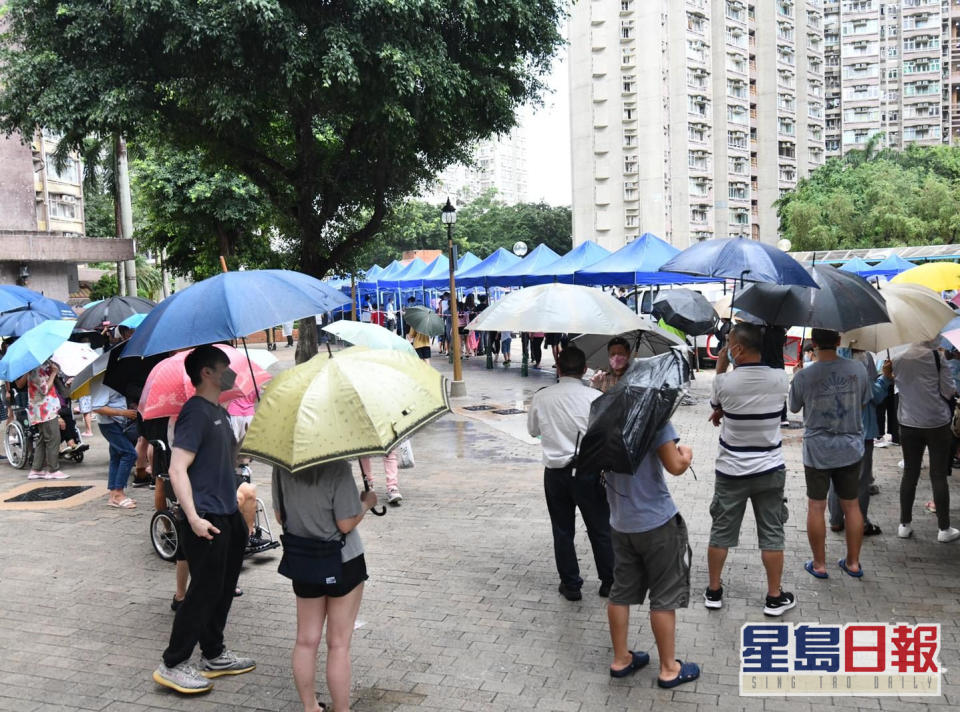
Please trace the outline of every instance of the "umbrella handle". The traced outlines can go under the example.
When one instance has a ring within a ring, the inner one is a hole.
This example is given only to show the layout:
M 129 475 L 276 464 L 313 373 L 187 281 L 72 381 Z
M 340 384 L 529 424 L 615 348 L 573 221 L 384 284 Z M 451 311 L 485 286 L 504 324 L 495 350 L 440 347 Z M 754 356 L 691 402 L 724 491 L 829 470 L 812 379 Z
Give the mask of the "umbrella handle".
M 363 470 L 362 464 L 360 465 L 360 469 L 365 491 L 370 491 L 372 488 L 366 474 Z M 379 510 L 375 507 L 371 507 L 370 511 L 375 515 L 381 517 L 386 515 L 386 506 L 382 504 Z

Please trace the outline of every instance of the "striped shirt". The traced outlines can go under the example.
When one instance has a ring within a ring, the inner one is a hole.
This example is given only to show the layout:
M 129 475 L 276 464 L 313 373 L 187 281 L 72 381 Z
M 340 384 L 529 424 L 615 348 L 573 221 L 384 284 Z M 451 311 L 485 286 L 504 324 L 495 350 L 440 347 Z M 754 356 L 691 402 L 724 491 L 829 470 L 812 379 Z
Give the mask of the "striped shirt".
M 732 372 L 715 375 L 711 405 L 723 411 L 716 467 L 716 475 L 729 478 L 753 477 L 771 473 L 784 467 L 780 430 L 781 411 L 788 391 L 789 379 L 785 371 L 758 363 L 738 365 Z

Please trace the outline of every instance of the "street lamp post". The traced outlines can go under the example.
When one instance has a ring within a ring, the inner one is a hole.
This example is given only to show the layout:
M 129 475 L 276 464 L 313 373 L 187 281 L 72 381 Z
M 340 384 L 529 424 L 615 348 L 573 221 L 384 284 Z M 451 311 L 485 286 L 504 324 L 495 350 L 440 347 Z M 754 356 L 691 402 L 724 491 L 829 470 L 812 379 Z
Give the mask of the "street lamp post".
M 466 396 L 466 389 L 462 377 L 461 350 L 458 317 L 457 298 L 455 278 L 456 261 L 454 255 L 454 249 L 452 237 L 452 228 L 456 221 L 456 210 L 448 198 L 446 203 L 441 212 L 441 218 L 447 229 L 449 261 L 449 297 L 451 328 L 451 342 L 449 346 L 452 352 L 453 366 L 453 380 L 450 385 L 450 397 Z

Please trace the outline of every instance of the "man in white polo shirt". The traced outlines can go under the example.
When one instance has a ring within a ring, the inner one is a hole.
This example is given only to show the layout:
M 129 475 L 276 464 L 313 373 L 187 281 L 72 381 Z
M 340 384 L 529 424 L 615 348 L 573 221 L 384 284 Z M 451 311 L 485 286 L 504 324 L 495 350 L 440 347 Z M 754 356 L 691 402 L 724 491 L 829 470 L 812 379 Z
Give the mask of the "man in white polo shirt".
M 781 410 L 789 388 L 786 371 L 765 366 L 762 361 L 763 336 L 760 327 L 744 322 L 733 327 L 728 336 L 727 356 L 734 367 L 734 371 L 715 375 L 711 404 L 714 410 L 709 420 L 721 428 L 716 466 L 715 494 L 710 509 L 712 524 L 708 552 L 709 585 L 704 594 L 705 607 L 713 609 L 722 608 L 721 574 L 729 548 L 738 545 L 741 525 L 747 502 L 751 501 L 757 525 L 759 546 L 767 580 L 767 594 L 763 612 L 770 616 L 779 616 L 796 605 L 795 596 L 781 589 L 784 540 L 783 526 L 788 516 L 784 497 L 785 469 L 781 446 L 780 424 Z

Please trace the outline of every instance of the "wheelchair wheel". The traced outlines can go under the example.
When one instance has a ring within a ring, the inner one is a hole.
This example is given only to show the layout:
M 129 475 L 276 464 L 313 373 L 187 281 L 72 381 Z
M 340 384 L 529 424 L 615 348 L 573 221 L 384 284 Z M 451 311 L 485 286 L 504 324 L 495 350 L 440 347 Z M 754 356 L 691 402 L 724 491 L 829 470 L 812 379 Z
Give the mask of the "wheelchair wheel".
M 176 524 L 169 509 L 155 512 L 151 520 L 150 529 L 151 541 L 157 554 L 166 561 L 174 561 L 179 542 L 179 537 Z
M 32 442 L 31 437 L 26 431 L 23 425 L 18 421 L 13 421 L 7 426 L 4 444 L 5 452 L 8 461 L 14 468 L 23 469 L 27 464 L 32 453 Z
M 84 458 L 84 452 L 77 452 L 69 456 L 73 461 L 78 464 L 83 462 Z

